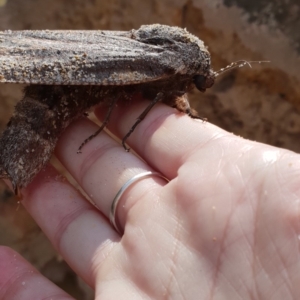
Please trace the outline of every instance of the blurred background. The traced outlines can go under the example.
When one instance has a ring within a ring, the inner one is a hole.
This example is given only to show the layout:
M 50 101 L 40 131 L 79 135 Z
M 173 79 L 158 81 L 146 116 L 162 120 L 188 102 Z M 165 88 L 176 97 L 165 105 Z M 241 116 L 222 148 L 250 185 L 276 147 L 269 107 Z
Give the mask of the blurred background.
M 136 29 L 143 24 L 158 23 L 183 27 L 203 40 L 208 47 L 212 57 L 212 68 L 218 70 L 237 60 L 267 60 L 271 63 L 252 64 L 252 68 L 246 67 L 236 69 L 219 76 L 214 86 L 203 94 L 195 90 L 189 97 L 193 107 L 210 122 L 245 138 L 300 152 L 300 0 L 259 0 L 253 1 L 239 0 L 121 0 L 103 1 L 99 0 L 0 0 L 0 30 L 10 29 L 14 30 L 27 29 L 92 29 L 125 30 Z M 93 293 L 72 271 L 58 254 L 54 250 L 39 228 L 4 184 L 0 182 L 0 244 L 12 247 L 27 259 L 43 274 L 68 292 L 77 299 L 93 299 Z M 22 86 L 0 84 L 0 132 L 3 130 L 11 115 L 15 105 L 22 97 Z

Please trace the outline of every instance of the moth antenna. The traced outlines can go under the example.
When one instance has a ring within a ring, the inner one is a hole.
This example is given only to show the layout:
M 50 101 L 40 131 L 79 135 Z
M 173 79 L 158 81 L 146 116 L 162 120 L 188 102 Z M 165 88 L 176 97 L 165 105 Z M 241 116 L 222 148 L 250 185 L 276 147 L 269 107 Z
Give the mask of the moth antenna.
M 237 68 L 244 67 L 246 65 L 248 65 L 251 69 L 252 67 L 251 63 L 268 63 L 271 61 L 255 61 L 239 60 L 240 61 L 233 62 L 229 65 L 225 67 L 220 69 L 220 70 L 215 72 L 215 77 L 219 76 L 219 75 L 224 73 L 230 70 Z

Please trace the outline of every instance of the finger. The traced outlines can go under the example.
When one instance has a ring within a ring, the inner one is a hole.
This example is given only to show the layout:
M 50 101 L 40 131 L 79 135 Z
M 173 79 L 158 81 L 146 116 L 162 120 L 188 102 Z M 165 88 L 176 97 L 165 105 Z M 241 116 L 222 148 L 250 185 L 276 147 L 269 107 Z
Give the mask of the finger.
M 36 176 L 32 183 L 23 191 L 23 196 L 22 203 L 36 221 L 58 251 L 64 258 L 74 271 L 86 281 L 89 285 L 93 287 L 95 282 L 95 271 L 97 264 L 101 262 L 101 258 L 106 257 L 110 251 L 113 244 L 119 237 L 110 225 L 106 218 L 91 204 L 62 176 L 52 167 L 48 166 Z M 97 251 L 102 253 L 96 260 L 95 256 Z
M 31 265 L 26 261 L 16 252 L 9 248 L 1 246 L 0 249 L 0 299 L 20 299 L 24 300 L 41 299 L 54 299 L 52 300 L 74 299 L 43 276 Z
M 144 159 L 154 167 L 169 178 L 173 178 L 177 175 L 178 170 L 190 153 L 202 147 L 210 141 L 233 135 L 207 122 L 193 119 L 186 115 L 174 109 L 163 104 L 157 104 L 147 115 L 145 119 L 138 125 L 128 140 L 128 144 Z M 124 137 L 134 123 L 136 119 L 147 106 L 149 101 L 137 99 L 128 105 L 121 103 L 115 109 L 112 115 L 108 128 L 114 134 L 120 138 Z M 94 111 L 101 121 L 105 112 L 102 107 Z
M 113 200 L 120 188 L 130 179 L 136 175 L 152 170 L 151 167 L 131 152 L 126 152 L 123 147 L 104 132 L 103 132 L 87 143 L 83 149 L 81 154 L 77 154 L 77 148 L 84 140 L 98 129 L 97 125 L 88 120 L 82 120 L 70 125 L 58 143 L 56 150 L 56 154 L 59 159 L 88 195 L 97 206 L 100 211 L 108 218 Z M 158 178 L 147 178 L 136 183 L 130 187 L 130 197 L 123 196 L 122 198 L 127 198 L 126 207 L 124 202 L 119 205 L 124 208 L 118 214 L 119 221 L 125 225 L 125 217 L 128 211 L 145 191 L 158 188 L 165 185 L 165 181 Z M 131 195 L 136 192 L 135 198 Z
M 119 240 L 119 236 L 109 223 L 107 219 L 112 201 L 120 188 L 126 181 L 142 171 L 150 170 L 149 166 L 131 153 L 127 152 L 106 134 L 101 134 L 87 144 L 83 149 L 81 154 L 77 154 L 78 147 L 84 139 L 95 131 L 96 125 L 87 120 L 81 120 L 71 125 L 58 143 L 56 152 L 58 157 L 82 186 L 105 216 L 98 211 L 64 179 L 60 177 L 54 169 L 49 167 L 40 173 L 24 191 L 24 205 L 71 267 L 89 284 L 93 287 L 95 280 L 95 272 L 105 259 L 118 246 L 115 242 Z M 127 191 L 119 205 L 122 209 L 117 212 L 119 222 L 124 229 L 128 211 L 144 194 L 153 194 L 166 183 L 157 178 L 148 178 L 134 184 Z

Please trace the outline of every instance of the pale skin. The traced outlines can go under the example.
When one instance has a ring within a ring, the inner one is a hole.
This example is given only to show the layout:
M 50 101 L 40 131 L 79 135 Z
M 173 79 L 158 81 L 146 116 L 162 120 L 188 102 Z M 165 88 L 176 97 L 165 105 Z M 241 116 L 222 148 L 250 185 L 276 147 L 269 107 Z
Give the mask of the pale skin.
M 81 155 L 75 152 L 84 139 L 95 131 L 97 126 L 87 120 L 80 120 L 71 125 L 63 135 L 57 146 L 56 155 L 95 203 L 97 208 L 92 205 L 51 166 L 42 171 L 23 192 L 23 204 L 39 225 L 65 260 L 95 291 L 96 299 L 244 299 L 300 299 L 300 156 L 296 153 L 243 139 L 206 122 L 192 119 L 167 106 L 157 104 L 128 140 L 129 145 L 143 160 L 134 155 L 132 151 L 128 153 L 117 143 L 105 133 L 101 133 L 84 147 Z M 7 247 L 0 247 L 0 299 L 73 299 L 63 291 L 45 278 L 20 256 Z M 131 186 L 122 197 L 117 215 L 125 232 L 121 237 L 107 220 L 112 200 L 122 185 L 136 174 L 150 170 L 156 170 L 170 179 L 169 183 L 158 177 L 145 178 Z M 119 106 L 113 114 L 109 129 L 119 137 L 124 136 L 136 118 L 147 105 L 147 101 L 140 101 L 126 108 Z

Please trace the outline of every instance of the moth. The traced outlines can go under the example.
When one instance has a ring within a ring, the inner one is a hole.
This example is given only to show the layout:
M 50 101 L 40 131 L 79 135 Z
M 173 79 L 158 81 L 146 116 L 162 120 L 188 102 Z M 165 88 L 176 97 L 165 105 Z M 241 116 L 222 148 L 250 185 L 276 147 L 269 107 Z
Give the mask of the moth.
M 79 148 L 79 153 L 83 145 L 99 133 L 107 124 L 112 111 L 118 101 L 130 101 L 135 94 L 140 93 L 149 101 L 149 105 L 133 125 L 122 141 L 124 148 L 128 150 L 125 144 L 127 138 L 157 102 L 162 102 L 194 118 L 199 118 L 195 110 L 191 109 L 185 93 L 195 87 L 202 92 L 214 84 L 216 73 L 212 70 L 210 54 L 203 41 L 182 28 L 156 24 L 141 26 L 138 30 L 122 31 L 51 31 L 47 30 L 35 31 L 0 31 L 0 83 L 27 83 L 23 99 L 17 103 L 14 113 L 0 138 L 0 178 L 9 179 L 16 194 L 30 183 L 34 177 L 45 165 L 49 160 L 59 137 L 69 124 L 99 103 L 107 104 L 108 110 L 103 124 L 97 132 L 85 140 Z

